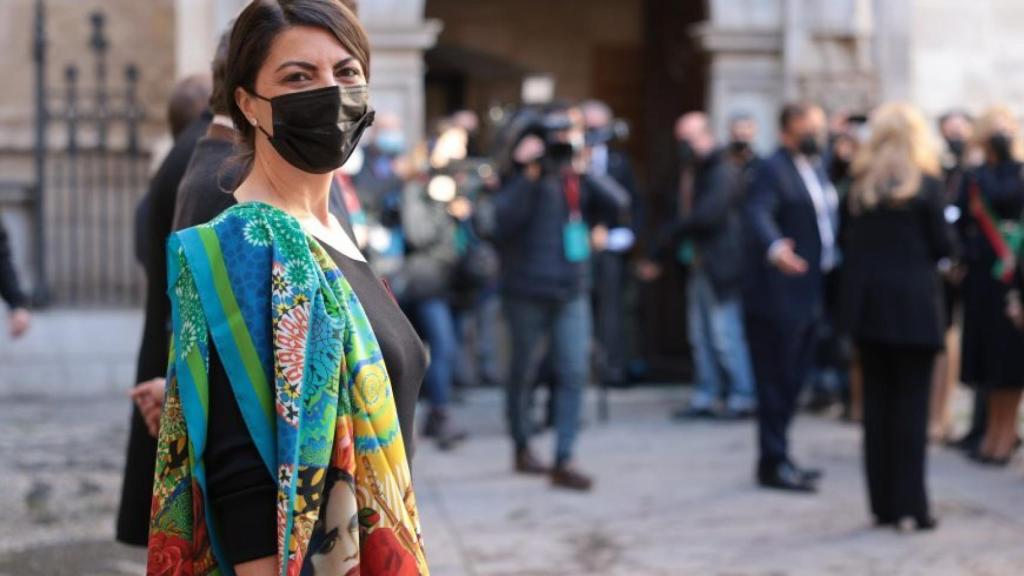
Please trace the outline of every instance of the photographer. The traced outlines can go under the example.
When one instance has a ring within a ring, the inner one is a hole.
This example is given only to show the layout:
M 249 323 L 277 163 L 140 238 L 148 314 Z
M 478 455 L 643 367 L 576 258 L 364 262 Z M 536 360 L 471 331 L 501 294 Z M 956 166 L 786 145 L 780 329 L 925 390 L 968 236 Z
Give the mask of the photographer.
M 595 208 L 622 201 L 585 176 L 582 117 L 578 110 L 555 104 L 520 134 L 512 153 L 515 169 L 495 198 L 496 240 L 501 253 L 503 302 L 512 340 L 507 405 L 510 430 L 515 446 L 515 469 L 523 474 L 546 474 L 550 471 L 532 455 L 529 445 L 531 419 L 529 412 L 532 384 L 541 356 L 538 345 L 548 335 L 556 379 L 555 427 L 557 432 L 556 462 L 551 474 L 553 486 L 577 490 L 590 490 L 593 480 L 575 469 L 572 460 L 584 387 L 589 377 L 591 318 L 589 299 L 590 233 L 586 218 Z

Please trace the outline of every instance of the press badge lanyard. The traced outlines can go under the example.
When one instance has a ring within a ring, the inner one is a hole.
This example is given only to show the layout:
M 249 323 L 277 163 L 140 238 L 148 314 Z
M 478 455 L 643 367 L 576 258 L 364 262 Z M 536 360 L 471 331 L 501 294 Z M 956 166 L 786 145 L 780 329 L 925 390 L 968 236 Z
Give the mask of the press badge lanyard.
M 572 172 L 567 170 L 564 175 L 564 185 L 565 195 L 569 209 L 570 221 L 577 221 L 582 220 L 582 214 L 580 206 L 580 179 L 578 175 Z

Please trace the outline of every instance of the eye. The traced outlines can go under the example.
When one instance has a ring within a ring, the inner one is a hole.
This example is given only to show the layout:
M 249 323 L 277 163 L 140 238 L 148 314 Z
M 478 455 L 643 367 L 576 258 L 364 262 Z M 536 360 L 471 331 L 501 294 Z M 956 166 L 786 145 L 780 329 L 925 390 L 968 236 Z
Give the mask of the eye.
M 338 70 L 336 73 L 338 77 L 343 78 L 351 79 L 360 77 L 361 75 L 359 68 L 352 66 L 347 66 Z
M 305 72 L 295 72 L 286 76 L 284 80 L 289 83 L 301 82 L 308 81 L 312 79 L 310 75 Z

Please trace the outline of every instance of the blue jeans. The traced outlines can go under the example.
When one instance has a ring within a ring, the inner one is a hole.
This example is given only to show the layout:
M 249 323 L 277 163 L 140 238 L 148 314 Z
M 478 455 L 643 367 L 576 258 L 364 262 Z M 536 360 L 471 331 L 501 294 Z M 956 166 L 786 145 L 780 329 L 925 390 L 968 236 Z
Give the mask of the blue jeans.
M 691 344 L 696 375 L 696 388 L 691 400 L 691 407 L 695 409 L 711 409 L 721 396 L 723 390 L 720 367 L 728 378 L 729 384 L 727 407 L 733 410 L 752 410 L 755 406 L 754 376 L 744 328 L 741 298 L 738 294 L 731 297 L 719 298 L 706 274 L 697 268 L 691 272 L 688 288 L 689 337 Z
M 430 362 L 423 381 L 425 391 L 432 408 L 443 408 L 448 405 L 453 379 L 458 348 L 456 331 L 450 306 L 446 300 L 437 298 L 419 301 L 412 305 L 417 328 L 429 347 L 430 355 Z
M 591 313 L 589 299 L 584 293 L 567 302 L 508 297 L 504 301 L 505 317 L 511 333 L 512 349 L 507 387 L 507 414 L 511 436 L 517 449 L 526 449 L 532 432 L 533 422 L 530 408 L 535 376 L 544 352 L 543 342 L 547 336 L 554 367 L 556 384 L 555 393 L 556 462 L 564 463 L 571 459 L 578 432 L 583 393 L 589 377 L 589 365 L 591 330 Z

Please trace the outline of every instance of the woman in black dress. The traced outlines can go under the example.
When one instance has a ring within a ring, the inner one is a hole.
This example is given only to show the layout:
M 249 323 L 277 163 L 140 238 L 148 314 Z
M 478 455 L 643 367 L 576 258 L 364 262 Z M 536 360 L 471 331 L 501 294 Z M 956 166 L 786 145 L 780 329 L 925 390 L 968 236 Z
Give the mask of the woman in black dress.
M 962 351 L 962 380 L 978 388 L 987 399 L 988 419 L 985 436 L 980 446 L 972 455 L 975 460 L 988 464 L 1006 465 L 1017 444 L 1016 416 L 1024 383 L 1024 334 L 1013 325 L 1006 313 L 1007 300 L 1014 274 L 1014 239 L 1024 207 L 1024 180 L 1021 173 L 1024 150 L 1019 139 L 1019 128 L 1011 111 L 1004 107 L 992 107 L 980 118 L 976 126 L 975 141 L 985 154 L 985 163 L 967 175 L 961 201 L 964 247 L 964 260 L 967 270 L 963 288 L 964 316 Z
M 850 218 L 844 239 L 846 256 L 842 285 L 842 316 L 845 327 L 856 341 L 863 373 L 864 401 L 863 414 L 865 462 L 871 512 L 879 526 L 891 526 L 911 517 L 919 529 L 934 528 L 925 486 L 926 437 L 931 376 L 936 355 L 943 345 L 944 326 L 939 264 L 951 255 L 952 233 L 944 219 L 938 159 L 929 145 L 925 123 L 919 112 L 906 105 L 891 104 L 879 108 L 871 118 L 871 138 L 859 153 L 854 166 L 855 180 L 848 198 Z

